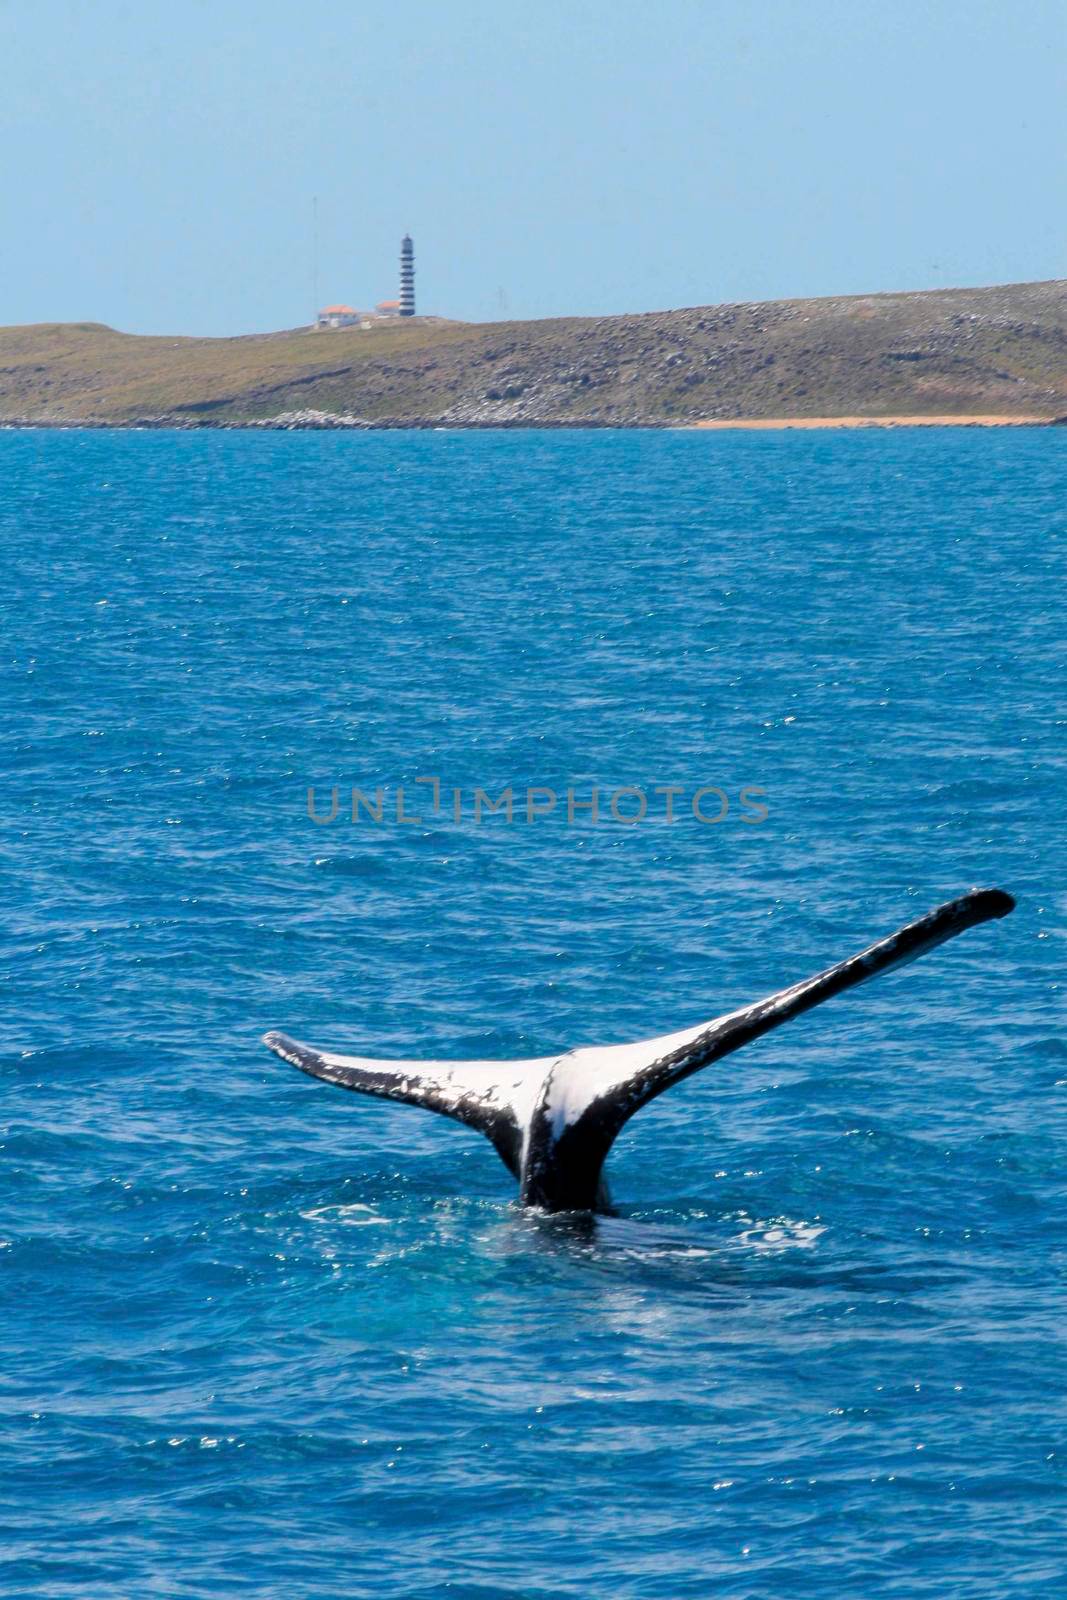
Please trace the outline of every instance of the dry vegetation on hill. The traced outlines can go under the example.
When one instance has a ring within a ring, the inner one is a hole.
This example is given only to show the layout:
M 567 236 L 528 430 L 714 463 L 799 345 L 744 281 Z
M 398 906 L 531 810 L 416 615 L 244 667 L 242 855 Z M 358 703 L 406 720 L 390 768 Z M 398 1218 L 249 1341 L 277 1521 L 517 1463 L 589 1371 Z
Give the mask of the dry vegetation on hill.
M 1067 416 L 1067 281 L 997 287 L 729 305 L 636 315 L 468 325 L 428 318 L 355 329 L 215 339 L 130 336 L 97 324 L 48 324 L 0 329 L 0 422 L 213 425 L 270 421 L 358 425 L 666 425 L 711 418 L 996 414 Z

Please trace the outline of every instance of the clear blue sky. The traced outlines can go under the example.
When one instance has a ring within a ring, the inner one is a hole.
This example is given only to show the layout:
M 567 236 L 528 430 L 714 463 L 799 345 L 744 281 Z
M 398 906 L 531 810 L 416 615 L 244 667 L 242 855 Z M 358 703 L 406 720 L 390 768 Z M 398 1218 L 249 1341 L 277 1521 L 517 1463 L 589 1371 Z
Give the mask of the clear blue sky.
M 233 333 L 299 325 L 314 311 L 312 200 L 318 196 L 318 297 L 364 304 L 395 294 L 398 241 L 406 229 L 416 237 L 419 309 L 471 319 L 616 312 L 740 300 L 1067 276 L 1067 9 L 1062 0 L 600 0 L 398 0 L 370 5 L 344 0 L 0 0 L 0 323 L 97 319 L 134 332 Z

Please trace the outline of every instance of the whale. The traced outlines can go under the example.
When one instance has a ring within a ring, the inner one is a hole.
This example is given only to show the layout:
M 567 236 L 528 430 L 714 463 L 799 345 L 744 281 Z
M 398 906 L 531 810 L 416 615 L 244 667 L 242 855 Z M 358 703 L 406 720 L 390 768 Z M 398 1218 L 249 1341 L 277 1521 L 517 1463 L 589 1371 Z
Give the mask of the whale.
M 342 1088 L 439 1113 L 486 1135 L 519 1187 L 519 1204 L 551 1213 L 613 1211 L 603 1169 L 612 1144 L 631 1117 L 666 1090 L 824 1002 L 910 962 L 973 927 L 1009 914 L 1016 902 L 999 888 L 975 889 L 939 907 L 852 956 L 753 1003 L 667 1035 L 620 1045 L 584 1046 L 537 1058 L 494 1060 L 393 1060 L 342 1054 L 306 1045 L 278 1031 L 267 1032 L 262 1041 L 279 1057 L 313 1077 Z

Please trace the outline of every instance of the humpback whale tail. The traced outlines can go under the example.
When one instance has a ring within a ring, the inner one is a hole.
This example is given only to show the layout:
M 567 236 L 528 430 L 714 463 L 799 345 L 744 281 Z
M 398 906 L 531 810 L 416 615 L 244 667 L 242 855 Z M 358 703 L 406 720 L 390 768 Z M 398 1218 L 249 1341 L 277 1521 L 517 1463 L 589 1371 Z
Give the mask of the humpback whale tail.
M 938 908 L 855 955 L 759 1001 L 677 1033 L 625 1045 L 579 1048 L 552 1056 L 510 1061 L 398 1061 L 348 1056 L 312 1048 L 272 1031 L 263 1040 L 275 1053 L 307 1073 L 346 1088 L 440 1112 L 485 1133 L 520 1186 L 520 1202 L 552 1211 L 603 1209 L 609 1204 L 601 1173 L 611 1145 L 629 1118 L 666 1089 L 813 1007 L 879 974 L 907 963 L 977 924 L 1007 915 L 1016 903 L 1004 890 L 975 890 Z

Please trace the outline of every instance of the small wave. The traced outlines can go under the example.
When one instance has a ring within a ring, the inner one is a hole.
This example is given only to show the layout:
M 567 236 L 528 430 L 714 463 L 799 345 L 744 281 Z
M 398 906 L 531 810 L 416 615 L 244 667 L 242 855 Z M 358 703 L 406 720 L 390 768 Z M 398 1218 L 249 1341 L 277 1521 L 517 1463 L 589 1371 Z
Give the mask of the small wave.
M 363 879 L 385 878 L 389 875 L 390 866 L 385 857 L 364 854 L 356 856 L 330 856 L 316 857 L 314 863 L 315 869 L 329 876 Z
M 785 1219 L 775 1219 L 771 1221 L 758 1221 L 742 1231 L 738 1238 L 740 1243 L 763 1254 L 778 1254 L 791 1249 L 812 1249 L 826 1230 L 825 1225 Z
M 1056 1036 L 1051 1036 L 1046 1038 L 1029 1042 L 1019 1047 L 1022 1053 L 1033 1055 L 1046 1059 L 1058 1060 L 1067 1059 L 1067 1039 Z
M 300 1212 L 300 1216 L 306 1221 L 335 1224 L 352 1227 L 377 1226 L 389 1226 L 389 1219 L 378 1215 L 372 1206 L 361 1203 L 351 1203 L 344 1205 L 327 1205 Z

